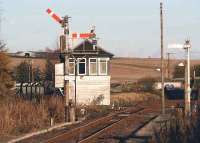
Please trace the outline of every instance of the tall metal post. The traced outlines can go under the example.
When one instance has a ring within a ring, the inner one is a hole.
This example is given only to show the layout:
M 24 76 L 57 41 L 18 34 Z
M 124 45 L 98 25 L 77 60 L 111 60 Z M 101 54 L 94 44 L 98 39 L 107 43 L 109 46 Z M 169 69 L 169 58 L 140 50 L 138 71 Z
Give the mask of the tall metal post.
M 165 101 L 164 86 L 164 47 L 163 40 L 164 42 L 163 37 L 163 4 L 161 1 L 160 6 L 160 23 L 161 37 L 160 36 L 161 40 L 160 38 L 161 42 L 161 46 L 160 44 L 161 48 L 161 80 L 162 84 L 161 82 L 162 88 L 162 102 L 161 107 L 162 105 L 161 109 L 162 107 L 162 114 L 165 114 Z
M 190 42 L 188 39 L 185 43 L 184 48 L 186 51 L 186 58 L 187 60 L 185 68 L 186 68 L 185 71 L 186 71 L 185 76 L 185 114 L 186 116 L 190 115 L 191 111 L 191 107 L 190 98 L 191 100 L 190 95 L 191 91 L 190 84 L 190 49 L 191 47 Z

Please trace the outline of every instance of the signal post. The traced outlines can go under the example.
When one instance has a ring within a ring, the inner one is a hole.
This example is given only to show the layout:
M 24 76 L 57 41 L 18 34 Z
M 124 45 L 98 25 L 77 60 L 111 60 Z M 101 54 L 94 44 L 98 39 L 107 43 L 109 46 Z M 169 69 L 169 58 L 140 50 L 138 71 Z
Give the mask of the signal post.
M 64 30 L 64 38 L 59 38 L 61 39 L 60 44 L 61 42 L 61 56 L 64 56 L 64 89 L 65 105 L 65 112 L 64 116 L 65 118 L 65 122 L 70 122 L 71 120 L 70 121 L 71 116 L 76 116 L 73 114 L 70 115 L 70 113 L 73 113 L 69 111 L 72 109 L 70 109 L 69 96 L 70 93 L 69 92 L 70 88 L 69 90 L 69 79 L 66 79 L 66 76 L 69 75 L 69 59 L 70 55 L 69 44 L 69 18 L 70 17 L 66 16 L 64 17 L 63 18 L 62 23 L 61 23 Z
M 172 44 L 167 47 L 170 49 L 182 49 L 186 50 L 185 68 L 185 88 L 184 86 L 185 92 L 185 96 L 184 94 L 185 100 L 185 116 L 190 116 L 191 114 L 191 95 L 190 80 L 190 55 L 191 45 L 190 40 L 186 40 L 184 44 Z
M 47 9 L 47 11 L 46 11 L 54 20 L 60 24 L 63 29 L 63 33 L 60 37 L 60 57 L 61 63 L 64 63 L 64 70 L 63 68 L 64 74 L 64 89 L 65 105 L 64 109 L 65 113 L 64 114 L 65 122 L 70 122 L 71 120 L 69 119 L 75 119 L 75 114 L 73 109 L 74 112 L 70 112 L 71 109 L 70 106 L 71 105 L 69 101 L 69 79 L 66 79 L 66 75 L 69 75 L 69 59 L 70 55 L 69 44 L 69 16 L 64 16 L 66 17 L 61 18 L 54 13 L 51 9 Z M 69 114 L 71 113 L 71 115 Z
M 63 71 L 64 71 L 64 97 L 66 98 L 64 100 L 65 101 L 65 107 L 64 107 L 64 111 L 66 112 L 64 113 L 65 122 L 74 122 L 75 121 L 75 106 L 76 106 L 76 99 L 75 99 L 75 101 L 71 101 L 69 97 L 70 97 L 70 86 L 69 86 L 69 79 L 68 79 L 68 75 L 69 75 L 69 59 L 72 52 L 69 48 L 69 38 L 71 37 L 69 36 L 69 19 L 70 17 L 69 16 L 65 16 L 65 17 L 61 18 L 55 14 L 51 9 L 47 9 L 47 12 L 57 22 L 62 25 L 61 26 L 63 28 L 63 34 L 60 36 L 60 61 L 61 63 L 64 63 Z M 92 39 L 92 42 L 94 42 L 94 44 L 96 44 L 96 35 L 94 31 L 95 29 L 94 26 L 90 32 L 90 33 L 72 33 L 72 41 L 73 39 Z M 76 89 L 75 89 L 75 94 L 76 94 Z M 77 71 L 75 71 L 75 74 Z M 76 95 L 75 95 L 75 98 L 76 98 Z M 76 68 L 75 69 L 76 70 Z

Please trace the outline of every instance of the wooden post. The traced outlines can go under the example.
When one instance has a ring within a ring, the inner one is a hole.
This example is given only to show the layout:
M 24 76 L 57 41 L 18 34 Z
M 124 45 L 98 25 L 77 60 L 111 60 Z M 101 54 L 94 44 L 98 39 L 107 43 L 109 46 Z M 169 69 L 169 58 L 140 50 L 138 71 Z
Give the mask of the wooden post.
M 54 121 L 53 117 L 50 117 L 50 126 L 52 127 L 54 125 Z
M 70 92 L 69 79 L 65 78 L 69 76 L 69 60 L 70 56 L 69 43 L 69 18 L 71 17 L 65 16 L 62 21 L 62 26 L 64 29 L 64 35 L 66 35 L 66 39 L 65 37 L 63 41 L 62 39 L 62 46 L 65 46 L 65 51 L 62 51 L 63 49 L 61 46 L 61 53 L 65 52 L 64 53 L 65 57 L 64 66 L 64 87 L 65 103 L 65 122 L 70 122 L 70 118 L 75 118 L 75 112 L 70 112 L 72 109 L 73 108 L 69 102 L 69 97 Z
M 72 101 L 69 102 L 70 108 L 70 120 L 71 122 L 75 122 L 76 121 L 75 116 L 75 107 Z
M 70 109 L 69 104 L 69 80 L 65 79 L 64 80 L 64 89 L 65 103 L 65 122 L 70 122 L 69 107 Z M 69 71 L 68 73 L 69 61 L 69 56 L 67 53 L 65 56 L 64 71 L 65 75 L 64 73 L 65 76 L 68 75 Z

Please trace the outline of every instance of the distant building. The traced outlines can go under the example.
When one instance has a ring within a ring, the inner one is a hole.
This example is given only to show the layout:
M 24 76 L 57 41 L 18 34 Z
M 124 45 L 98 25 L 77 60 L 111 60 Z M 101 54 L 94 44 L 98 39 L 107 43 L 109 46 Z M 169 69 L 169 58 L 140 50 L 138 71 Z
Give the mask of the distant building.
M 88 104 L 93 103 L 103 105 L 109 105 L 110 103 L 110 60 L 113 56 L 114 55 L 110 53 L 98 46 L 94 46 L 92 42 L 88 40 L 84 41 L 74 48 L 71 56 L 69 60 L 69 75 L 70 76 L 64 77 L 70 80 L 70 99 L 75 100 L 78 102 L 76 103 L 84 104 Z M 62 64 L 57 64 L 55 69 L 57 70 L 55 71 L 56 77 L 55 82 L 56 87 L 61 88 L 64 86 L 63 79 L 64 72 L 63 71 L 63 65 L 65 64 L 60 63 Z

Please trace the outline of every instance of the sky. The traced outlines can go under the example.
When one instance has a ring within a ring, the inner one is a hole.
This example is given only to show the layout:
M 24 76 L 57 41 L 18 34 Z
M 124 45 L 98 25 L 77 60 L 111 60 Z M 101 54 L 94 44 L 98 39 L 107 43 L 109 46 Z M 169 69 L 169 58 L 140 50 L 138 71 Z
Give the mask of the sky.
M 96 32 L 99 39 L 98 44 L 102 47 L 116 56 L 125 57 L 160 57 L 160 10 L 159 12 L 160 4 L 160 0 L 82 0 L 0 0 L 1 18 L 1 27 L 0 34 L 1 38 L 7 45 L 10 52 L 23 51 L 30 51 L 45 50 L 46 47 L 52 48 L 56 47 L 59 35 L 61 32 L 61 26 L 53 20 L 46 12 L 46 8 L 51 8 L 56 13 L 61 16 L 69 15 L 71 17 L 70 22 L 70 32 L 88 32 L 94 24 L 96 27 Z M 199 29 L 200 21 L 200 8 L 199 10 L 200 0 L 163 0 L 164 6 L 164 42 L 165 52 L 169 52 L 166 45 L 173 43 L 184 43 L 184 40 L 190 39 L 192 43 L 192 57 L 196 57 L 200 56 L 199 41 L 200 27 Z M 172 51 L 178 53 L 177 56 L 182 56 L 180 53 L 185 53 L 181 50 Z

